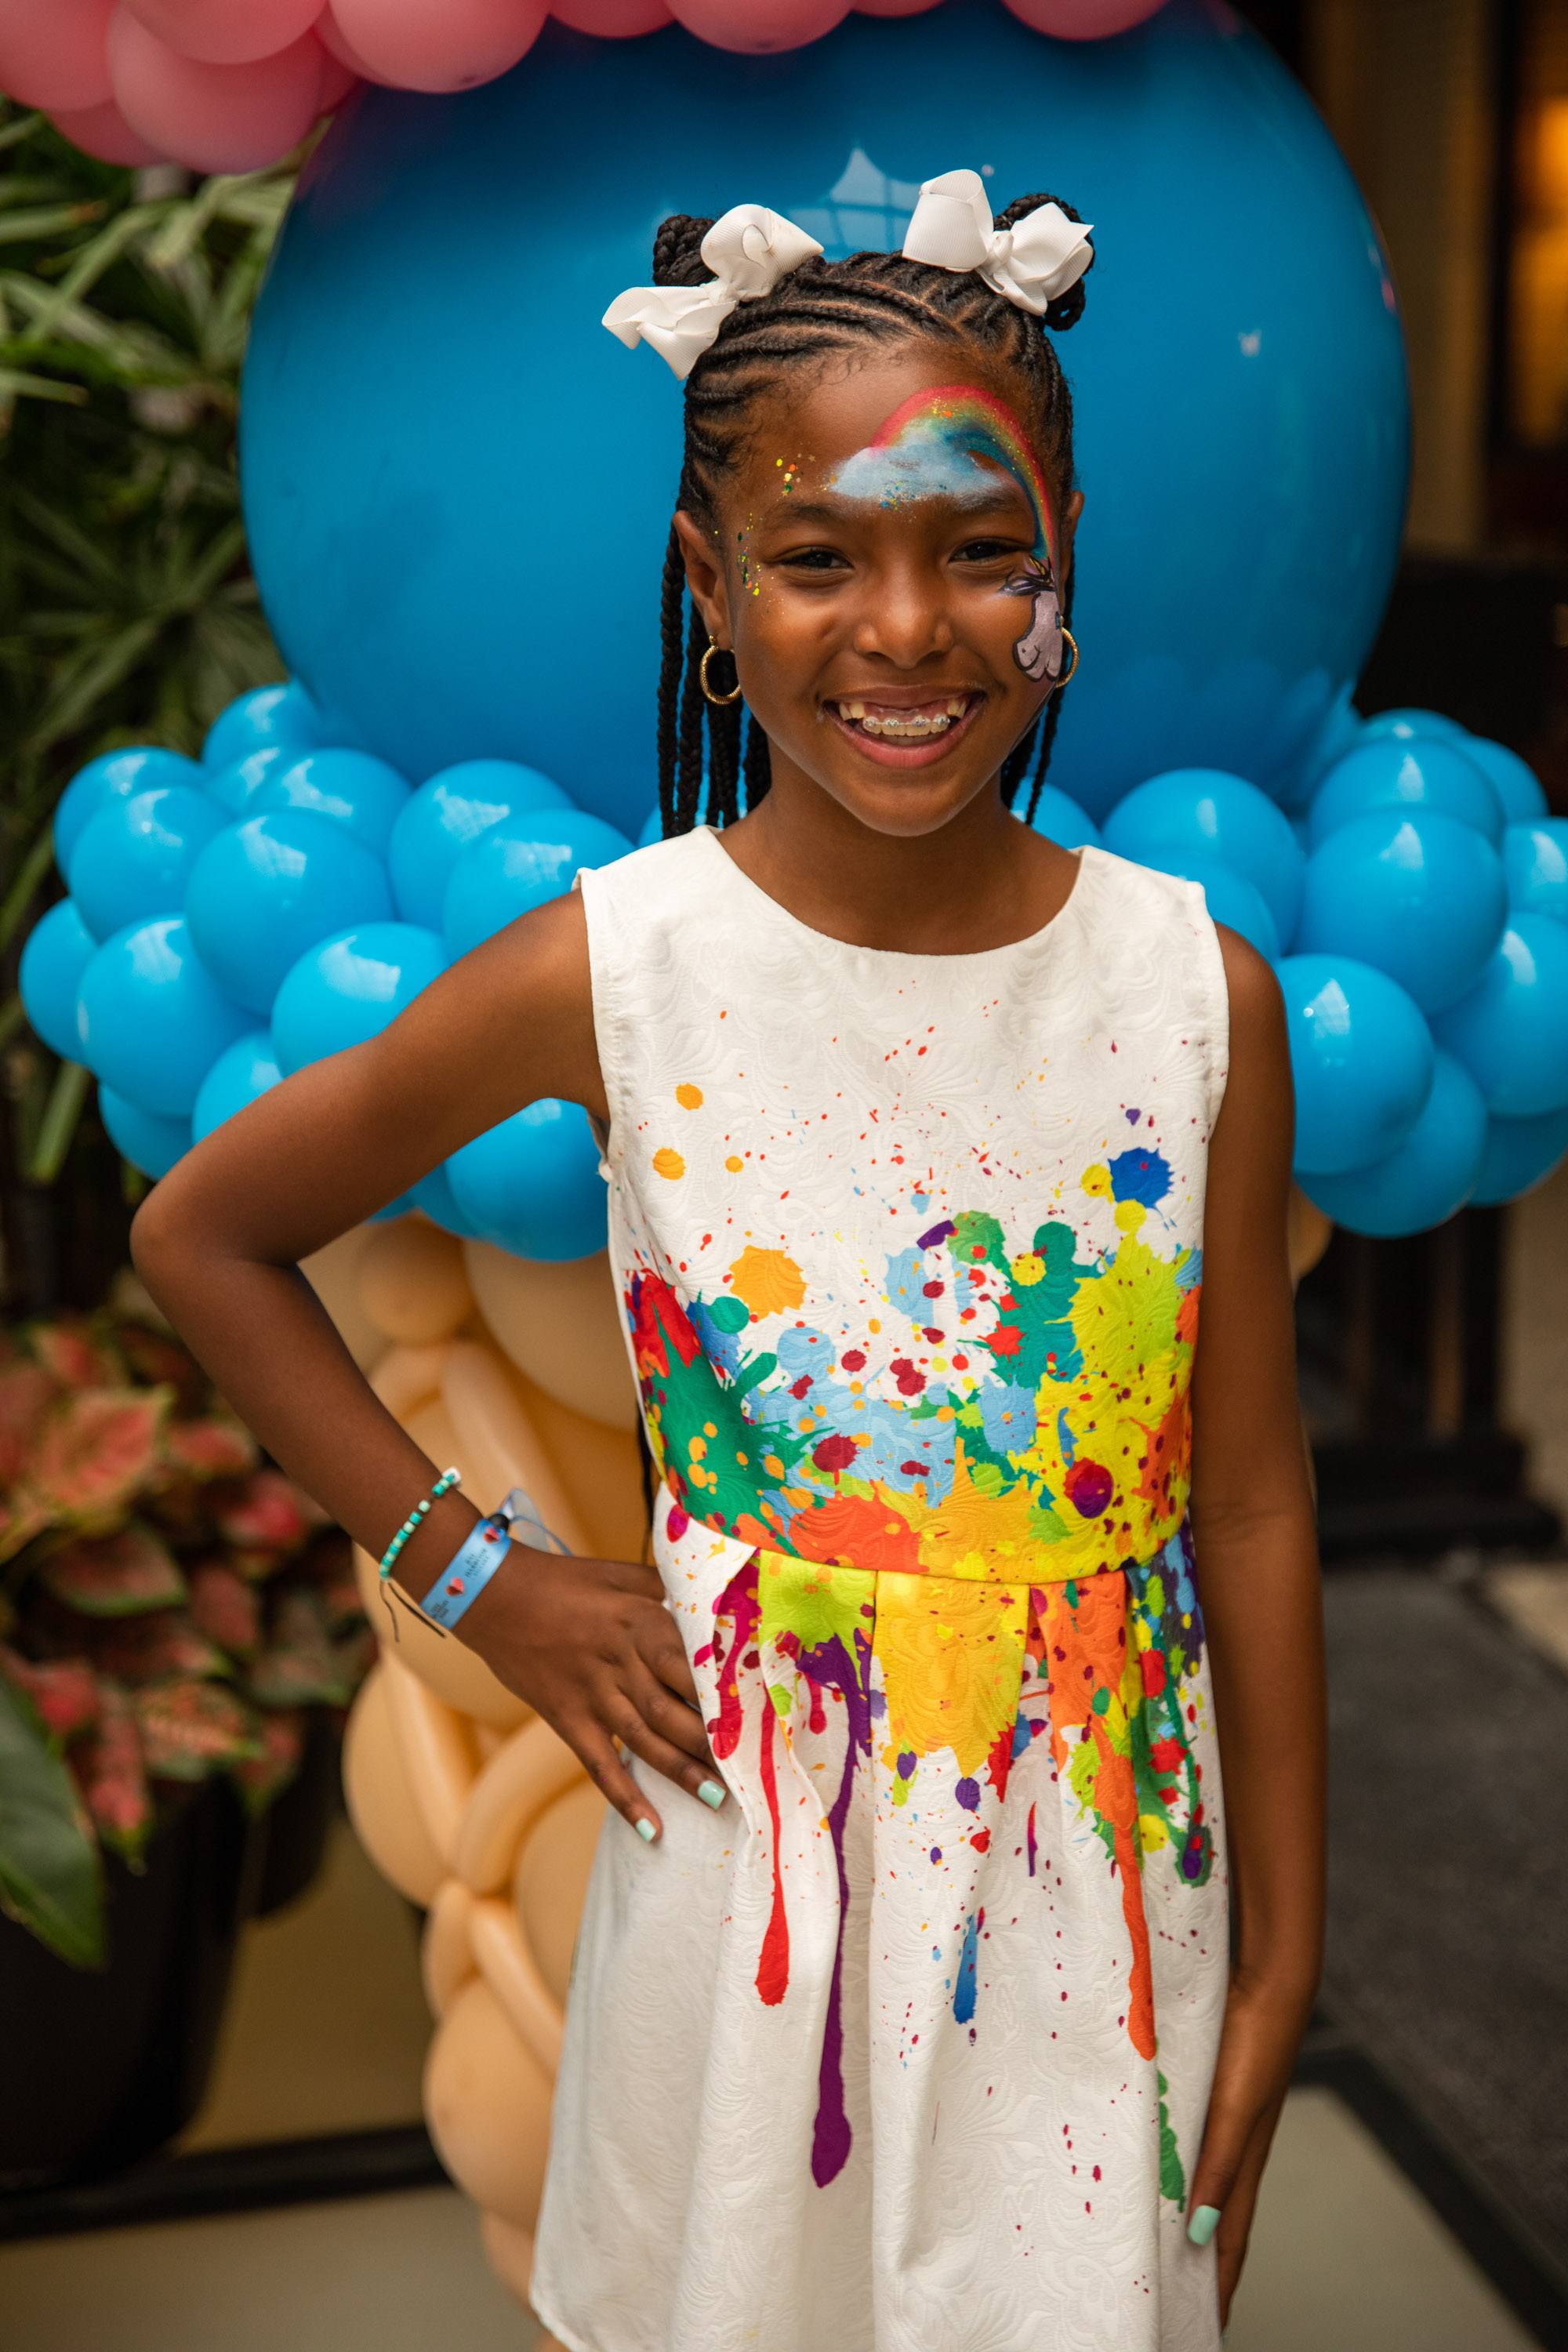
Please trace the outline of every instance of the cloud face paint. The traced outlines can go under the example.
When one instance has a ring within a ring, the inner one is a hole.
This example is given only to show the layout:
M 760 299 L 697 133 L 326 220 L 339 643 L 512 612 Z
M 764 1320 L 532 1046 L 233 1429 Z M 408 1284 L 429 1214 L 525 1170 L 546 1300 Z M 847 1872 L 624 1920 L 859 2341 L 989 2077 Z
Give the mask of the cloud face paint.
M 973 385 L 949 383 L 915 394 L 889 415 L 871 442 L 837 467 L 827 486 L 845 498 L 877 501 L 890 509 L 927 498 L 946 498 L 961 505 L 981 503 L 994 487 L 990 468 L 998 467 L 1016 482 L 1028 499 L 1036 520 L 1036 545 L 1026 570 L 1009 576 L 1001 593 L 1032 600 L 1031 616 L 1014 650 L 1018 666 L 1031 679 L 1055 678 L 1060 675 L 1064 654 L 1053 522 L 1045 480 L 1031 445 L 1014 413 L 994 395 Z

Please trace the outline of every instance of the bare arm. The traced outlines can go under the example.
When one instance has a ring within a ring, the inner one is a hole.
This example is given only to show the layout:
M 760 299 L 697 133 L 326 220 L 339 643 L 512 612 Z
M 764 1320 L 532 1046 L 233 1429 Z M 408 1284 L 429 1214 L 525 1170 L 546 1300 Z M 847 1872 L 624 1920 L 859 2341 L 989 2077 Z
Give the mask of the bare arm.
M 478 1135 L 541 1097 L 575 1100 L 603 1118 L 606 1113 L 594 1034 L 584 911 L 574 892 L 522 917 L 440 975 L 376 1038 L 300 1070 L 205 1138 L 154 1187 L 132 1221 L 132 1258 L 149 1291 L 266 1449 L 375 1558 L 439 1471 L 374 1393 L 299 1265 L 300 1261 L 355 1226 Z M 706 1743 L 690 1705 L 691 1681 L 654 1572 L 639 1564 L 563 1562 L 530 1553 L 522 1574 L 502 1570 L 470 1608 L 456 1631 L 566 1736 L 621 1811 L 658 1821 L 610 1745 L 609 1731 L 692 1789 L 705 1777 Z M 476 1504 L 453 1488 L 434 1505 L 398 1557 L 396 1580 L 411 1597 L 422 1595 L 480 1515 Z M 631 1646 L 613 1697 L 603 1686 L 604 1652 L 622 1639 Z
M 1210 1150 L 1200 1332 L 1194 1381 L 1194 1531 L 1215 1698 L 1235 1924 L 1235 1955 L 1222 2044 L 1191 2204 L 1218 2207 L 1222 2316 L 1241 2268 L 1259 2179 L 1319 1981 L 1323 1937 L 1326 1718 L 1321 1611 L 1312 1496 L 1298 1400 L 1287 1228 L 1294 1113 L 1283 1005 L 1272 972 L 1243 941 L 1221 932 L 1232 1011 L 1230 1077 Z

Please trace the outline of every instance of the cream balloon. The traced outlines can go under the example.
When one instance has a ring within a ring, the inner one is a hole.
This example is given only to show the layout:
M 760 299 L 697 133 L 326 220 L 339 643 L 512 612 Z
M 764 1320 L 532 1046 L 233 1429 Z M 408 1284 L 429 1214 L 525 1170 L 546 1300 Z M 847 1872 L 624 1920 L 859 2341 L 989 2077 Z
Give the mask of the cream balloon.
M 446 1867 L 414 1800 L 399 1734 L 391 1711 L 385 1677 L 379 1668 L 372 1668 L 354 1701 L 345 1732 L 342 1763 L 344 1793 L 349 1815 L 357 1836 L 379 1871 L 410 1901 L 427 1906 L 446 1877 Z
M 591 1556 L 634 1560 L 646 1558 L 648 1534 L 640 1456 L 635 1436 L 574 1412 L 547 1396 L 509 1365 L 505 1368 L 561 1479 L 576 1501 L 584 1527 L 585 1549 Z
M 520 1925 L 542 1976 L 557 2004 L 565 2005 L 575 1937 L 597 1839 L 607 1811 L 605 1799 L 584 1773 L 536 1819 L 517 1853 L 512 1892 Z
M 485 1325 L 514 1364 L 541 1388 L 577 1412 L 617 1428 L 635 1427 L 637 1400 L 607 1253 L 562 1264 L 525 1260 L 486 1243 L 470 1241 L 462 1244 L 469 1282 Z
M 426 1218 L 413 1216 L 373 1226 L 356 1258 L 358 1298 L 362 1312 L 390 1339 L 410 1346 L 426 1345 L 453 1337 L 472 1313 L 475 1303 L 459 1241 Z
M 478 2204 L 516 2230 L 531 2231 L 537 2216 L 547 2148 L 552 2081 L 516 2031 L 504 2007 L 482 1977 L 476 1978 L 460 1990 L 435 2032 L 425 2068 L 424 2104 L 431 2137 L 448 2173 Z
M 429 1906 L 421 1945 L 421 1971 L 426 1997 L 434 2018 L 444 2016 L 463 1987 L 478 1973 L 471 1932 L 475 1899 L 470 1890 L 458 1878 L 445 1880 Z
M 354 1227 L 300 1261 L 300 1267 L 331 1318 L 340 1336 L 361 1370 L 368 1373 L 387 1349 L 388 1337 L 365 1311 L 359 1294 L 359 1269 L 366 1251 L 384 1229 L 372 1223 Z

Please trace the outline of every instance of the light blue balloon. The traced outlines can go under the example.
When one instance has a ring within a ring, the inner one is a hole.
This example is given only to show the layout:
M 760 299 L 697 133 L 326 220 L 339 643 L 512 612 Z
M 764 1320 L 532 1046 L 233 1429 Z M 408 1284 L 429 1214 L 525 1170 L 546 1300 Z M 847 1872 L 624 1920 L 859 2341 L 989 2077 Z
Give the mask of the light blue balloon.
M 225 767 L 260 749 L 278 748 L 299 754 L 331 740 L 321 715 L 300 683 L 290 682 L 250 690 L 230 703 L 210 728 L 203 748 L 203 763 L 213 770 Z
M 1194 858 L 1181 866 L 1162 866 L 1158 869 L 1176 873 L 1201 885 L 1211 919 L 1237 933 L 1270 963 L 1278 963 L 1281 950 L 1278 928 L 1266 900 L 1253 884 L 1216 860 Z
M 447 1171 L 447 1163 L 436 1168 L 416 1182 L 405 1198 L 445 1229 L 461 1238 L 475 1239 L 482 1238 L 457 1203 Z
M 227 992 L 254 1013 L 268 1013 L 283 976 L 310 947 L 356 922 L 377 922 L 392 915 L 384 863 L 342 825 L 307 809 L 263 811 L 225 827 L 197 857 L 187 889 L 186 910 L 196 948 Z
M 1382 809 L 1347 823 L 1331 833 L 1308 861 L 1296 951 L 1351 956 L 1388 974 L 1429 1014 L 1455 1003 L 1474 986 L 1501 938 L 1509 907 L 1502 862 L 1485 836 L 1470 826 L 1430 809 Z
M 1306 808 L 1326 772 L 1362 740 L 1363 722 L 1351 698 L 1352 689 L 1347 686 L 1331 707 L 1317 734 L 1292 775 L 1288 776 L 1276 793 L 1281 804 L 1293 818 Z
M 200 959 L 183 916 L 166 915 L 127 927 L 99 946 L 83 973 L 78 999 L 78 1056 L 106 1085 L 141 1108 L 170 1118 L 188 1118 L 203 1079 L 219 1055 L 252 1024 L 247 1012 L 226 995 Z
M 584 1109 L 575 1104 L 546 1097 L 524 1108 L 454 1153 L 445 1164 L 457 1206 L 480 1237 L 526 1258 L 553 1262 L 583 1258 L 605 1247 L 606 1192 L 598 1171 L 599 1153 Z
M 1078 803 L 1048 782 L 1042 785 L 1035 814 L 1029 824 L 1037 834 L 1071 851 L 1086 845 L 1101 845 L 1100 831 Z
M 1493 1118 L 1489 1121 L 1485 1152 L 1471 1200 L 1476 1206 L 1498 1205 L 1531 1192 L 1553 1171 L 1568 1151 L 1568 1108 L 1530 1118 Z
M 289 765 L 295 755 L 292 751 L 274 744 L 251 752 L 226 765 L 204 770 L 204 787 L 211 799 L 236 819 L 255 813 L 258 795 L 268 778 Z
M 1287 1012 L 1297 1115 L 1295 1168 L 1308 1175 L 1339 1175 L 1384 1159 L 1410 1134 L 1431 1090 L 1435 1048 L 1426 1021 L 1409 995 L 1384 973 L 1348 958 L 1307 954 L 1289 957 L 1277 968 Z
M 1568 924 L 1568 819 L 1543 817 L 1531 822 L 1510 823 L 1503 838 L 1503 860 L 1510 906 L 1519 911 L 1537 913 Z
M 1549 808 L 1546 793 L 1532 771 L 1520 756 L 1502 744 L 1479 737 L 1468 736 L 1463 745 L 1465 756 L 1487 776 L 1498 795 L 1506 824 L 1530 823 L 1547 816 Z
M 1208 765 L 1263 781 L 1294 770 L 1336 698 L 1360 674 L 1382 617 L 1397 556 L 1406 472 L 1407 404 L 1400 326 L 1385 253 L 1349 172 L 1305 91 L 1259 38 L 1211 0 L 1176 0 L 1113 42 L 1046 39 L 993 0 L 948 0 L 930 12 L 892 21 L 853 12 L 827 37 L 759 61 L 668 27 L 633 41 L 592 40 L 551 21 L 513 74 L 453 97 L 364 88 L 335 118 L 303 173 L 258 301 L 245 368 L 241 464 L 249 545 L 266 610 L 299 673 L 340 734 L 416 776 L 490 752 L 535 763 L 629 835 L 646 814 L 659 657 L 659 591 L 681 440 L 681 389 L 652 350 L 626 351 L 599 323 L 616 291 L 649 282 L 653 232 L 669 210 L 716 216 L 754 192 L 837 255 L 900 246 L 920 184 L 948 155 L 984 160 L 992 198 L 1058 189 L 1093 221 L 1099 254 L 1082 320 L 1064 341 L 1087 508 L 1077 542 L 1074 625 L 1084 664 L 1064 698 L 1050 780 L 1097 819 L 1137 782 L 1173 764 Z M 593 201 L 583 196 L 584 126 L 615 124 L 593 147 Z M 462 365 L 452 364 L 451 320 L 464 320 Z
M 388 856 L 395 907 L 404 919 L 439 929 L 447 882 L 460 853 L 485 831 L 509 815 L 571 807 L 568 796 L 551 778 L 510 760 L 483 759 L 464 761 L 431 776 L 415 792 L 394 829 Z
M 1300 897 L 1303 858 L 1287 816 L 1260 790 L 1237 776 L 1197 769 L 1171 771 L 1140 785 L 1112 810 L 1103 827 L 1105 846 L 1121 857 L 1184 871 L 1193 858 L 1224 865 L 1251 883 L 1265 900 L 1281 942 L 1293 939 Z
M 100 942 L 119 929 L 150 916 L 180 910 L 197 856 L 226 824 L 225 815 L 207 794 L 184 785 L 165 785 L 114 800 L 91 818 L 79 837 L 72 855 L 72 893 L 87 928 Z
M 100 1083 L 99 1088 L 99 1108 L 103 1125 L 115 1147 L 132 1165 L 154 1181 L 160 1180 L 192 1147 L 192 1127 L 189 1118 L 170 1118 L 150 1112 Z
M 79 1060 L 82 1055 L 77 1019 L 77 1003 L 81 979 L 99 945 L 83 923 L 74 901 L 67 896 L 47 910 L 26 937 L 19 960 L 18 988 L 25 1012 L 35 1032 L 56 1054 L 68 1060 Z
M 470 844 L 453 866 L 445 894 L 442 931 L 453 958 L 462 955 L 524 913 L 569 890 L 578 866 L 599 867 L 631 853 L 631 842 L 602 820 L 573 809 L 558 813 L 545 810 L 500 821 Z
M 89 820 L 115 799 L 124 799 L 159 786 L 181 785 L 201 789 L 205 781 L 200 766 L 179 753 L 155 747 L 133 747 L 100 755 L 76 772 L 58 801 L 53 817 L 53 844 L 57 865 L 68 885 L 76 844 Z
M 1462 747 L 1469 740 L 1468 731 L 1459 723 L 1445 714 L 1420 708 L 1398 708 L 1375 714 L 1363 721 L 1361 732 L 1363 740 L 1391 739 L 1402 740 L 1447 740 Z
M 1431 1091 L 1411 1131 L 1392 1153 L 1369 1166 L 1339 1175 L 1311 1175 L 1302 1179 L 1303 1191 L 1337 1224 L 1362 1234 L 1382 1237 L 1413 1234 L 1444 1223 L 1471 1197 L 1484 1163 L 1489 1125 L 1485 1104 L 1468 1071 L 1441 1050 L 1436 1055 Z
M 306 753 L 293 761 L 280 761 L 263 782 L 253 804 L 258 811 L 287 807 L 308 809 L 342 824 L 370 849 L 385 859 L 395 823 L 413 797 L 409 783 L 388 764 L 368 754 L 346 750 L 325 749 Z
M 1494 1116 L 1530 1118 L 1568 1107 L 1568 929 L 1540 914 L 1515 913 L 1475 989 L 1433 1022 L 1437 1041 L 1467 1066 Z
M 194 1138 L 197 1142 L 262 1094 L 280 1082 L 281 1076 L 268 1031 L 254 1029 L 242 1035 L 216 1059 L 204 1079 L 196 1096 L 191 1123 Z
M 279 1068 L 286 1075 L 377 1035 L 447 966 L 448 957 L 438 936 L 423 928 L 388 920 L 359 924 L 317 944 L 299 959 L 279 985 L 272 1009 L 271 1035 Z
M 1340 826 L 1379 809 L 1433 810 L 1479 830 L 1495 846 L 1500 843 L 1503 825 L 1501 806 L 1489 782 L 1459 744 L 1437 740 L 1387 736 L 1361 744 L 1331 770 L 1309 807 L 1309 838 L 1315 850 Z
M 412 1192 L 405 1192 L 382 1207 L 371 1213 L 368 1222 L 390 1221 L 411 1213 L 419 1205 Z
M 636 846 L 640 847 L 647 846 L 663 839 L 663 827 L 661 812 L 657 801 L 643 824 L 637 835 Z

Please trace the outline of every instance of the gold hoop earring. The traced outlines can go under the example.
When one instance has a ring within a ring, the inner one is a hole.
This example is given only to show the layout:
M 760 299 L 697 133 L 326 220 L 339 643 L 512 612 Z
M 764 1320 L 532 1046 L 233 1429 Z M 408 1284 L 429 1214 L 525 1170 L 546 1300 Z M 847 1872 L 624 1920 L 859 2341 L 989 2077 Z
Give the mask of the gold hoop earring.
M 1079 664 L 1079 651 L 1076 639 L 1064 624 L 1059 632 L 1071 649 L 1072 658 L 1070 667 L 1055 682 L 1053 690 L 1060 691 L 1074 676 Z
M 710 687 L 709 677 L 709 665 L 716 653 L 723 650 L 710 641 L 700 659 L 699 670 L 700 683 L 704 698 L 710 705 L 721 706 L 731 705 L 741 698 L 742 688 L 738 678 L 733 689 L 727 693 L 715 693 Z

